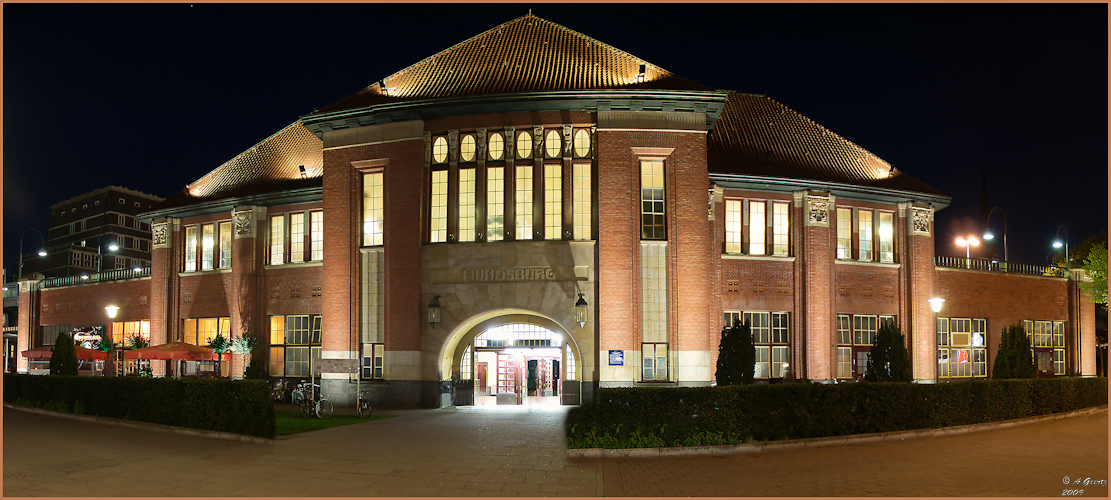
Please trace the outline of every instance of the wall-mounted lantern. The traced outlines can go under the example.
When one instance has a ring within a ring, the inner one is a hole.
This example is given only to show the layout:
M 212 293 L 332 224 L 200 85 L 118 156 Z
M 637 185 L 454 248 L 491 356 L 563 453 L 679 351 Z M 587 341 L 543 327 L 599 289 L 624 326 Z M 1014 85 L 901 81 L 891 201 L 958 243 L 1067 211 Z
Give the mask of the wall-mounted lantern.
M 584 328 L 587 321 L 587 307 L 588 305 L 584 298 L 584 293 L 578 293 L 579 297 L 575 304 L 575 319 L 581 327 L 579 328 Z
M 110 319 L 112 319 L 116 318 L 118 311 L 120 308 L 117 306 L 111 305 L 106 307 L 105 307 L 107 314 Z
M 434 295 L 431 301 L 428 305 L 428 323 L 434 330 L 439 325 L 441 308 L 439 302 L 440 295 Z

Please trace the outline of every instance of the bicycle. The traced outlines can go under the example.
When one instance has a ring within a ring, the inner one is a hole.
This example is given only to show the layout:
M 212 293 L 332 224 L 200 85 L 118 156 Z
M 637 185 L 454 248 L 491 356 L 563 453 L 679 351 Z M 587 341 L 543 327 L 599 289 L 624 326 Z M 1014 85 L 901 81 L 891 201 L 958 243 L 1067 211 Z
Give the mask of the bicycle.
M 329 418 L 332 414 L 334 410 L 333 405 L 330 400 L 321 396 L 318 400 L 310 396 L 303 400 L 299 407 L 302 417 L 308 418 L 314 415 L 318 418 L 325 419 Z
M 365 396 L 366 393 L 360 392 L 356 406 L 356 414 L 361 418 L 370 418 L 372 411 L 372 407 L 369 401 Z
M 271 387 L 271 393 L 272 399 L 276 402 L 281 402 L 284 396 L 286 385 L 284 380 L 278 379 Z
M 312 384 L 310 389 L 310 383 L 301 381 L 291 393 L 291 400 L 292 404 L 299 405 L 313 393 L 320 394 L 320 386 L 317 384 Z

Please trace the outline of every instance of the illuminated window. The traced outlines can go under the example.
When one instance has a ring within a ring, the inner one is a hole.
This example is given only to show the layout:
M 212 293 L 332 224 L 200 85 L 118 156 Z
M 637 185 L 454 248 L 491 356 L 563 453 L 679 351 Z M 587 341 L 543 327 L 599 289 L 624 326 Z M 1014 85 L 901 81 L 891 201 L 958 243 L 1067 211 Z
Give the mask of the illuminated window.
M 774 378 L 781 378 L 785 376 L 788 368 L 789 346 L 789 335 L 788 312 L 779 312 L 748 311 L 741 313 L 741 321 L 748 324 L 757 352 L 757 359 L 754 369 L 754 377 L 759 379 Z
M 230 317 L 218 317 L 216 318 L 192 318 L 183 320 L 183 342 L 186 343 L 201 346 L 207 346 L 218 334 L 227 339 L 230 339 Z
M 789 251 L 789 203 L 773 202 L 773 255 L 782 256 L 788 255 Z
M 641 179 L 642 239 L 655 240 L 661 240 L 666 239 L 664 185 L 664 164 L 662 160 L 641 160 Z
M 471 162 L 475 160 L 476 154 L 476 143 L 475 136 L 471 134 L 467 134 L 462 137 L 460 144 L 460 160 L 464 162 Z
M 868 315 L 853 315 L 853 343 L 856 345 L 873 345 L 877 329 L 877 317 Z
M 459 240 L 467 242 L 475 240 L 477 233 L 477 228 L 475 192 L 476 187 L 475 178 L 475 169 L 459 169 Z
M 869 261 L 873 260 L 872 255 L 872 212 L 869 210 L 858 210 L 858 216 L 859 260 L 864 261 Z
M 313 364 L 319 365 L 321 345 L 321 315 L 290 315 L 286 316 L 271 316 L 270 320 L 270 376 L 309 376 L 309 357 L 311 352 Z
M 986 318 L 946 318 L 938 317 L 937 322 L 938 350 L 938 364 L 937 377 L 941 379 L 950 378 L 987 377 L 987 343 Z
M 149 344 L 150 340 L 150 320 L 140 320 L 138 321 L 112 322 L 111 327 L 111 335 L 112 341 L 116 346 L 127 345 L 132 338 L 138 337 Z
M 553 165 L 545 165 L 545 181 L 544 185 L 545 193 L 545 209 L 544 213 L 545 223 L 545 238 L 551 240 L 560 239 L 562 230 L 562 196 L 561 192 L 562 182 L 562 166 L 557 164 Z
M 323 258 L 323 236 L 324 232 L 323 223 L 323 211 L 315 211 L 310 212 L 311 224 L 311 260 L 320 262 Z
M 668 368 L 667 343 L 642 343 L 642 376 L 644 381 L 668 381 Z
M 504 136 L 500 133 L 494 132 L 489 135 L 488 140 L 488 156 L 490 160 L 501 160 L 504 155 Z
M 533 197 L 533 191 L 532 166 L 518 166 L 516 169 L 516 205 L 516 238 L 520 240 L 532 239 L 532 229 L 533 215 L 532 211 Z
M 201 266 L 202 270 L 212 270 L 214 265 L 214 253 L 215 249 L 214 232 L 215 227 L 214 224 L 204 224 L 202 227 L 201 252 Z
M 304 212 L 290 213 L 290 262 L 304 262 L 305 233 L 305 226 L 304 222 L 305 216 Z
M 544 141 L 545 151 L 548 158 L 557 158 L 561 156 L 562 144 L 562 140 L 560 132 L 556 130 L 550 130 L 546 132 Z
M 527 130 L 519 131 L 516 137 L 516 147 L 517 157 L 523 159 L 532 158 L 533 139 L 530 131 Z
M 499 241 L 503 240 L 504 222 L 504 167 L 487 167 L 487 241 Z
M 879 212 L 879 258 L 880 262 L 890 263 L 894 261 L 893 232 L 893 213 L 887 212 Z
M 760 255 L 765 254 L 766 220 L 766 203 L 763 201 L 749 201 L 749 234 L 750 238 L 749 245 L 749 253 L 753 255 Z
M 225 269 L 231 267 L 232 249 L 232 221 L 219 222 L 219 248 L 220 256 L 219 267 Z
M 585 129 L 577 129 L 574 134 L 573 139 L 573 149 L 576 158 L 584 158 L 589 156 L 591 149 L 591 139 L 589 130 Z
M 197 233 L 198 228 L 195 226 L 187 226 L 185 229 L 185 253 L 184 272 L 192 272 L 197 270 L 198 260 L 198 240 Z
M 837 259 L 852 259 L 851 246 L 852 227 L 851 218 L 851 209 L 838 207 L 837 210 Z
M 576 240 L 588 240 L 592 237 L 591 226 L 591 165 L 587 163 L 576 163 L 572 166 L 574 171 L 573 184 L 573 235 Z
M 363 174 L 363 246 L 378 246 L 383 244 L 384 211 L 383 206 L 383 172 Z
M 460 362 L 460 380 L 473 380 L 471 367 L 472 365 L 472 350 L 471 346 L 467 346 L 465 349 Z
M 284 215 L 271 216 L 270 233 L 270 265 L 279 265 L 284 263 Z
M 569 343 L 565 347 L 566 353 L 566 361 L 565 380 L 577 380 L 575 355 Z
M 725 199 L 725 252 L 731 254 L 737 254 L 741 253 L 742 223 L 742 200 Z
M 446 137 L 438 136 L 433 139 L 432 154 L 433 163 L 438 164 L 442 164 L 446 162 L 448 157 L 448 145 Z
M 431 207 L 430 214 L 430 242 L 434 243 L 446 241 L 447 231 L 447 206 L 448 184 L 448 173 L 446 170 L 432 171 Z

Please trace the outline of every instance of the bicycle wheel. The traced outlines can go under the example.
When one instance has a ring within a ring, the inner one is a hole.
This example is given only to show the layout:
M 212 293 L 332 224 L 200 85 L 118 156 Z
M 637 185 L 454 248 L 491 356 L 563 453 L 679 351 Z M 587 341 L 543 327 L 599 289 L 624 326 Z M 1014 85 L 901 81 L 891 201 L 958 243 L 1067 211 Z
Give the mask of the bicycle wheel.
M 317 403 L 316 412 L 318 418 L 327 419 L 332 415 L 334 409 L 332 403 L 328 400 L 323 398 Z
M 307 418 L 311 416 L 313 408 L 312 401 L 303 401 L 299 406 L 300 413 L 302 417 Z
M 296 404 L 298 405 L 302 403 L 304 398 L 300 389 L 293 389 L 291 396 L 291 400 L 292 404 Z
M 372 407 L 368 401 L 362 400 L 357 405 L 357 412 L 359 417 L 364 418 L 370 418 L 372 411 Z

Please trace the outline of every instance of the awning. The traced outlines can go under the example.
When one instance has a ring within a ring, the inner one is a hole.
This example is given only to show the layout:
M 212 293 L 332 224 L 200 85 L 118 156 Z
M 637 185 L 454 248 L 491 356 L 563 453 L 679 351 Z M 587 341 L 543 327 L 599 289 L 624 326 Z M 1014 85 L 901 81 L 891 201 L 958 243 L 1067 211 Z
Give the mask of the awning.
M 125 359 L 181 360 L 195 361 L 216 360 L 218 355 L 209 348 L 181 342 L 175 342 L 131 350 L 124 352 Z M 225 353 L 220 356 L 220 360 L 231 361 L 231 353 Z
M 80 360 L 106 360 L 109 354 L 102 351 L 89 349 L 75 344 L 76 357 Z M 52 347 L 48 346 L 22 351 L 22 356 L 27 358 L 36 359 L 50 359 L 52 356 Z

